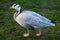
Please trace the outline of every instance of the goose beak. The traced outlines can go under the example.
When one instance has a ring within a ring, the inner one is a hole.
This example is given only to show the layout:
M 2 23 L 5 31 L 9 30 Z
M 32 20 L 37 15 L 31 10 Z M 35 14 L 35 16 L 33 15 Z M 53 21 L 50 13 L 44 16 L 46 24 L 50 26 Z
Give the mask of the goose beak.
M 10 8 L 10 9 L 13 8 L 15 8 L 13 7 L 17 4 L 13 4 Z
M 12 9 L 12 7 L 8 8 L 11 9 Z

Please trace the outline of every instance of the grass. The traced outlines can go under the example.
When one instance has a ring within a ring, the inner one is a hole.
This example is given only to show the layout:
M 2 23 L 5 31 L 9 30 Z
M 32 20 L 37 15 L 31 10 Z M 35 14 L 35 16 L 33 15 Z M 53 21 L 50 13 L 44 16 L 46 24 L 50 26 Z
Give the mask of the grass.
M 60 40 L 60 0 L 0 0 L 0 40 Z M 28 38 L 24 38 L 22 34 L 23 34 L 25 29 L 23 28 L 15 22 L 13 18 L 13 12 L 14 14 L 15 10 L 10 10 L 9 7 L 13 4 L 15 3 L 20 4 L 23 10 L 31 10 L 41 14 L 42 15 L 54 21 L 56 21 L 56 26 L 54 27 L 49 27 L 42 29 L 42 34 L 44 34 L 40 37 L 36 37 L 35 35 L 32 35 Z

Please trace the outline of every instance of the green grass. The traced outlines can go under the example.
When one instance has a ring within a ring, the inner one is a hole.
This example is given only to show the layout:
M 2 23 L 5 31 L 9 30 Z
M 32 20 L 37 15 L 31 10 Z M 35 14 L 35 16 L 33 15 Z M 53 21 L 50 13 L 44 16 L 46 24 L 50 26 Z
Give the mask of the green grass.
M 0 0 L 0 40 L 60 40 L 60 0 Z M 13 18 L 13 13 L 16 11 L 12 9 L 11 11 L 9 8 L 12 4 L 16 3 L 19 4 L 20 4 L 23 10 L 31 10 L 41 14 L 42 15 L 50 19 L 51 20 L 57 21 L 56 22 L 56 26 L 54 27 L 49 27 L 42 29 L 42 36 L 40 37 L 36 37 L 35 35 L 31 35 L 29 38 L 25 38 L 24 39 L 23 34 L 25 31 L 24 30 L 26 29 L 23 28 L 15 22 Z

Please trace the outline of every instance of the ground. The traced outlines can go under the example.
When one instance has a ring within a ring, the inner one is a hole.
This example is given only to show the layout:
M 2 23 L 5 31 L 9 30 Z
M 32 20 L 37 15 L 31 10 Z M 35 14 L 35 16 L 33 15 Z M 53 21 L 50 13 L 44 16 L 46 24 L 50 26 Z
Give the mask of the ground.
M 0 0 L 0 40 L 60 40 L 60 0 Z M 9 7 L 13 4 L 15 3 L 20 4 L 23 10 L 29 10 L 34 11 L 42 15 L 43 16 L 47 17 L 47 18 L 56 22 L 56 26 L 52 27 L 51 25 L 51 27 L 47 27 L 42 29 L 42 36 L 41 37 L 37 37 L 34 35 L 32 35 L 28 38 L 24 38 L 22 34 L 23 34 L 25 29 L 15 22 L 13 18 L 13 13 L 14 15 L 15 10 L 10 10 Z

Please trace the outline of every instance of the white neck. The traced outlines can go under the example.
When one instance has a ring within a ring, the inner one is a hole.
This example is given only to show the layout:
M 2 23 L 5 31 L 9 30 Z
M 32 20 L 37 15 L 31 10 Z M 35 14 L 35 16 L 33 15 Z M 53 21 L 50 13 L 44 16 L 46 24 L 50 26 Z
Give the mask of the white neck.
M 20 11 L 17 12 L 17 10 L 14 14 L 13 18 L 16 19 L 16 18 L 20 13 Z

